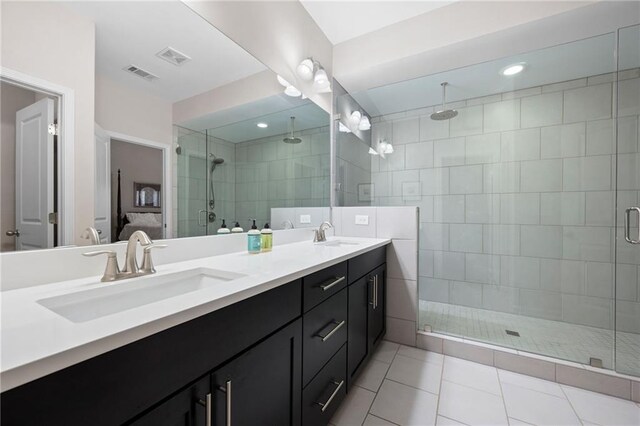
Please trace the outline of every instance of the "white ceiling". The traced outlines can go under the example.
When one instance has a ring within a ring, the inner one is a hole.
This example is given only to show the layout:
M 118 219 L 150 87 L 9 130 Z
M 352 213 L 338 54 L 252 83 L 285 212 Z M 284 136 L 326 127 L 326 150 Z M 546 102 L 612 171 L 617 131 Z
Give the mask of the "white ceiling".
M 121 2 L 99 1 L 79 1 L 66 3 L 75 11 L 92 19 L 96 25 L 96 72 L 128 87 L 140 90 L 171 102 L 175 102 L 232 82 L 264 70 L 265 66 L 181 2 L 177 1 L 131 1 Z M 169 45 L 193 59 L 179 67 L 157 57 L 156 54 Z M 131 63 L 158 76 L 158 80 L 149 82 L 122 70 Z
M 411 1 L 342 1 L 300 0 L 307 11 L 333 44 L 337 44 L 421 14 L 426 13 L 454 2 L 455 1 L 439 1 L 433 0 Z
M 247 104 L 210 114 L 200 118 L 181 123 L 181 126 L 200 131 L 207 130 L 210 135 L 235 143 L 283 134 L 289 131 L 290 117 L 295 116 L 295 132 L 329 125 L 329 115 L 321 108 L 309 100 L 304 100 L 280 94 Z M 268 124 L 268 128 L 260 128 L 256 126 L 260 122 Z
M 442 102 L 441 82 L 447 81 L 447 103 L 515 90 L 564 81 L 611 72 L 617 68 L 614 55 L 615 43 L 614 33 L 604 35 L 479 64 L 379 87 L 356 93 L 352 95 L 370 116 L 375 116 L 437 105 Z M 621 42 L 627 38 L 636 42 L 627 42 L 629 54 L 620 54 L 626 58 L 623 69 L 639 66 L 637 53 L 632 53 L 638 48 L 637 31 L 621 38 Z M 510 64 L 523 62 L 527 64 L 523 72 L 511 77 L 502 76 L 499 71 Z

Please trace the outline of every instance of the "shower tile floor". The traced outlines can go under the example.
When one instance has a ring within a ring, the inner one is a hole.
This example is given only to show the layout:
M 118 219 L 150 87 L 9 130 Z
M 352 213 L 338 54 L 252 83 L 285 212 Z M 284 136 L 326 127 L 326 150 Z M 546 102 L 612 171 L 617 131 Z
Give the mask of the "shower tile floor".
M 419 326 L 422 331 L 427 324 L 435 332 L 461 337 L 561 359 L 589 364 L 589 357 L 601 359 L 605 368 L 611 369 L 613 365 L 613 352 L 614 332 L 610 330 L 518 315 L 449 304 L 420 300 Z M 640 358 L 636 356 L 640 351 L 640 334 L 618 332 L 615 336 L 617 347 L 616 368 L 618 372 L 635 375 L 640 374 Z M 505 330 L 511 330 L 519 333 L 520 337 L 508 335 Z

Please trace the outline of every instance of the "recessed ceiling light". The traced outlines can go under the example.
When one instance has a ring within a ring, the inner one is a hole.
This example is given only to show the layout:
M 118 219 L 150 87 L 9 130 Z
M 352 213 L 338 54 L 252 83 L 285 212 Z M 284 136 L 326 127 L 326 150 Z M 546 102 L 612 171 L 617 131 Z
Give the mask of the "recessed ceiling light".
M 522 63 L 518 63 L 509 65 L 501 70 L 500 73 L 505 76 L 512 76 L 517 74 L 523 71 L 526 65 L 523 61 Z
M 267 123 L 259 122 L 261 123 L 257 123 L 257 127 L 262 128 L 267 128 L 268 126 L 268 124 Z

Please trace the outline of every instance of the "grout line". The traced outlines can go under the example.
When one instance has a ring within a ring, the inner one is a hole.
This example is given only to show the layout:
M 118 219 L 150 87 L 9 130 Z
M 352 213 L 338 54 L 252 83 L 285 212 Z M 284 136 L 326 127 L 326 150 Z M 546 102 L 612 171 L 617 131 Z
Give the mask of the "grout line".
M 440 380 L 438 390 L 437 400 L 436 409 L 436 421 L 439 414 L 442 388 L 442 384 L 444 375 L 444 366 L 446 361 L 446 357 L 443 353 L 443 360 L 440 375 Z
M 564 394 L 567 401 L 572 409 L 574 413 L 581 423 L 583 423 L 583 421 L 578 414 L 573 405 L 571 401 L 565 391 L 564 387 L 560 384 L 557 385 L 559 385 L 562 392 Z

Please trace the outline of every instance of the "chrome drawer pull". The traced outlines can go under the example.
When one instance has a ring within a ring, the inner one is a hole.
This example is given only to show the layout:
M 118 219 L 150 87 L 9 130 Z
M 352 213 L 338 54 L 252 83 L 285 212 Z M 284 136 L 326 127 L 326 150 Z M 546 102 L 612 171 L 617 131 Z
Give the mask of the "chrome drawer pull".
M 334 391 L 325 403 L 319 403 L 321 402 L 316 403 L 321 406 L 321 411 L 323 412 L 328 408 L 330 404 L 344 384 L 344 380 L 343 380 L 338 383 L 338 382 L 333 381 L 333 384 L 337 385 L 336 389 Z
M 340 277 L 336 277 L 333 281 L 329 280 L 323 284 L 319 286 L 323 291 L 329 290 L 331 288 L 341 282 L 345 280 L 346 276 L 342 276 Z
M 205 407 L 206 415 L 206 426 L 212 426 L 212 412 L 211 407 L 212 397 L 211 393 L 208 393 L 205 400 L 204 401 L 200 399 L 197 402 L 201 405 Z
M 231 426 L 231 407 L 232 403 L 231 396 L 231 380 L 227 380 L 225 386 L 226 387 L 220 386 L 219 385 L 217 389 L 226 394 L 226 420 L 225 425 L 227 426 Z
M 343 320 L 340 322 L 333 321 L 332 323 L 337 325 L 327 334 L 328 335 L 323 336 L 317 333 L 315 337 L 317 337 L 321 338 L 323 342 L 327 340 L 343 326 L 346 322 L 347 321 Z

